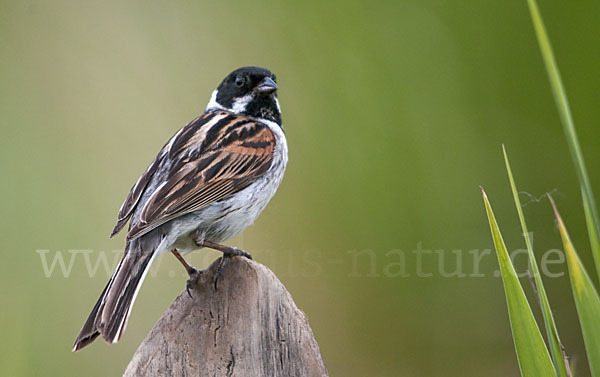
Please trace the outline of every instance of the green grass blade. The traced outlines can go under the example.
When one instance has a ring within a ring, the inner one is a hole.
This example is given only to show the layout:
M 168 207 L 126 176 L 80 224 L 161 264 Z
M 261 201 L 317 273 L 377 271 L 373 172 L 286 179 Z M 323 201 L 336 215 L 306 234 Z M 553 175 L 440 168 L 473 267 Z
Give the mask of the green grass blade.
M 592 195 L 591 194 L 591 190 L 587 192 L 582 184 L 581 187 L 583 201 L 583 204 L 587 227 L 591 245 L 595 256 L 598 255 L 600 247 L 600 231 L 598 231 L 596 227 L 598 223 L 598 215 L 596 209 L 597 208 Z M 593 260 L 595 260 L 599 278 L 600 280 L 600 269 L 599 265 L 600 261 L 599 256 Z
M 554 202 L 550 196 L 549 197 L 557 220 L 567 259 L 572 289 L 581 326 L 588 357 L 591 373 L 593 377 L 600 377 L 600 298 L 590 278 L 581 262 L 571 241 L 566 228 L 562 220 Z
M 556 103 L 568 144 L 574 163 L 581 188 L 586 216 L 586 220 L 590 243 L 595 263 L 598 276 L 600 279 L 600 220 L 591 187 L 578 139 L 572 118 L 566 94 L 562 81 L 554 56 L 551 45 L 544 26 L 540 13 L 535 0 L 528 0 L 529 9 L 541 52 L 549 78 L 554 98 Z
M 539 271 L 533 250 L 532 244 L 526 224 L 516 186 L 506 151 L 503 145 L 504 159 L 516 207 L 524 236 L 534 280 L 537 291 L 542 313 L 547 336 L 554 365 L 558 377 L 570 377 L 571 375 L 563 348 L 561 343 L 545 289 Z
M 504 286 L 513 338 L 522 377 L 556 377 L 555 371 L 550 356 L 523 290 L 520 284 L 506 248 L 499 229 L 490 204 L 484 190 L 482 189 L 483 198 L 492 235 L 498 258 Z

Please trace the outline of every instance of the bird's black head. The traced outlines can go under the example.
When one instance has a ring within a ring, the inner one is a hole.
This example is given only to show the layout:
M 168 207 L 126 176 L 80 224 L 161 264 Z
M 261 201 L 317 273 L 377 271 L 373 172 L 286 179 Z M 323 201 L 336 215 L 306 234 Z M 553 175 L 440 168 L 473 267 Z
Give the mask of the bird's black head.
M 277 98 L 277 87 L 275 75 L 266 69 L 258 67 L 243 67 L 234 71 L 227 76 L 213 93 L 206 110 L 224 110 L 233 112 L 233 113 L 246 115 L 255 118 L 261 118 L 275 122 L 281 126 L 281 117 L 279 104 Z

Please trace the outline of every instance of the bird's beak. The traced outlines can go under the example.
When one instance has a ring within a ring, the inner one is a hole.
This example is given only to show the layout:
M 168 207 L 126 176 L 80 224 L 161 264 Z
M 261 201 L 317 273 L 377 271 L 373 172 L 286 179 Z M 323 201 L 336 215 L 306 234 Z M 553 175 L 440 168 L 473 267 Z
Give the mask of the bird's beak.
M 277 84 L 269 77 L 265 77 L 259 84 L 256 89 L 258 93 L 265 94 L 270 94 L 276 91 L 278 88 Z

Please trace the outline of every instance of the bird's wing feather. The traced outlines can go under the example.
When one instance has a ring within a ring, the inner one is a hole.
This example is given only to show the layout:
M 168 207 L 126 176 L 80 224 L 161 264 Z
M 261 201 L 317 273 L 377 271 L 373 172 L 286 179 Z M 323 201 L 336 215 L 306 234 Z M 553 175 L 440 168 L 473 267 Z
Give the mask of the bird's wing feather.
M 240 191 L 248 186 L 267 171 L 271 165 L 275 143 L 275 136 L 267 126 L 244 117 L 223 112 L 219 112 L 214 114 L 199 127 L 184 128 L 167 146 L 168 159 L 173 163 L 167 177 L 156 189 L 143 205 L 139 219 L 135 224 L 131 224 L 126 240 L 132 240 L 173 219 L 200 209 Z
M 151 180 L 159 165 L 164 155 L 161 150 L 161 152 L 155 159 L 141 176 L 131 189 L 127 197 L 120 208 L 118 215 L 117 223 L 114 228 L 110 236 L 110 238 L 120 232 L 132 215 L 137 205 L 142 194 Z

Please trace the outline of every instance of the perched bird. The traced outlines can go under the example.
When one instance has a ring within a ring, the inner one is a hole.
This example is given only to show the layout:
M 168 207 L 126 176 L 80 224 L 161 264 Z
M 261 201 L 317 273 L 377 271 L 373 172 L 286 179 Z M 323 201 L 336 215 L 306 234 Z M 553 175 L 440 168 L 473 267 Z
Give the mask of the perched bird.
M 281 112 L 278 100 L 276 78 L 269 70 L 257 67 L 245 67 L 236 70 L 227 76 L 213 93 L 204 113 L 177 132 L 164 146 L 150 165 L 133 186 L 118 213 L 118 221 L 110 237 L 115 235 L 130 221 L 124 254 L 116 270 L 98 299 L 74 344 L 73 351 L 77 351 L 94 341 L 99 334 L 109 343 L 116 343 L 123 333 L 136 296 L 154 258 L 164 251 L 170 251 L 179 259 L 193 279 L 200 273 L 183 259 L 182 255 L 203 247 L 215 249 L 224 253 L 221 263 L 231 256 L 251 256 L 244 251 L 219 244 L 236 235 L 253 223 L 275 193 L 283 177 L 287 161 L 287 143 L 281 124 Z

